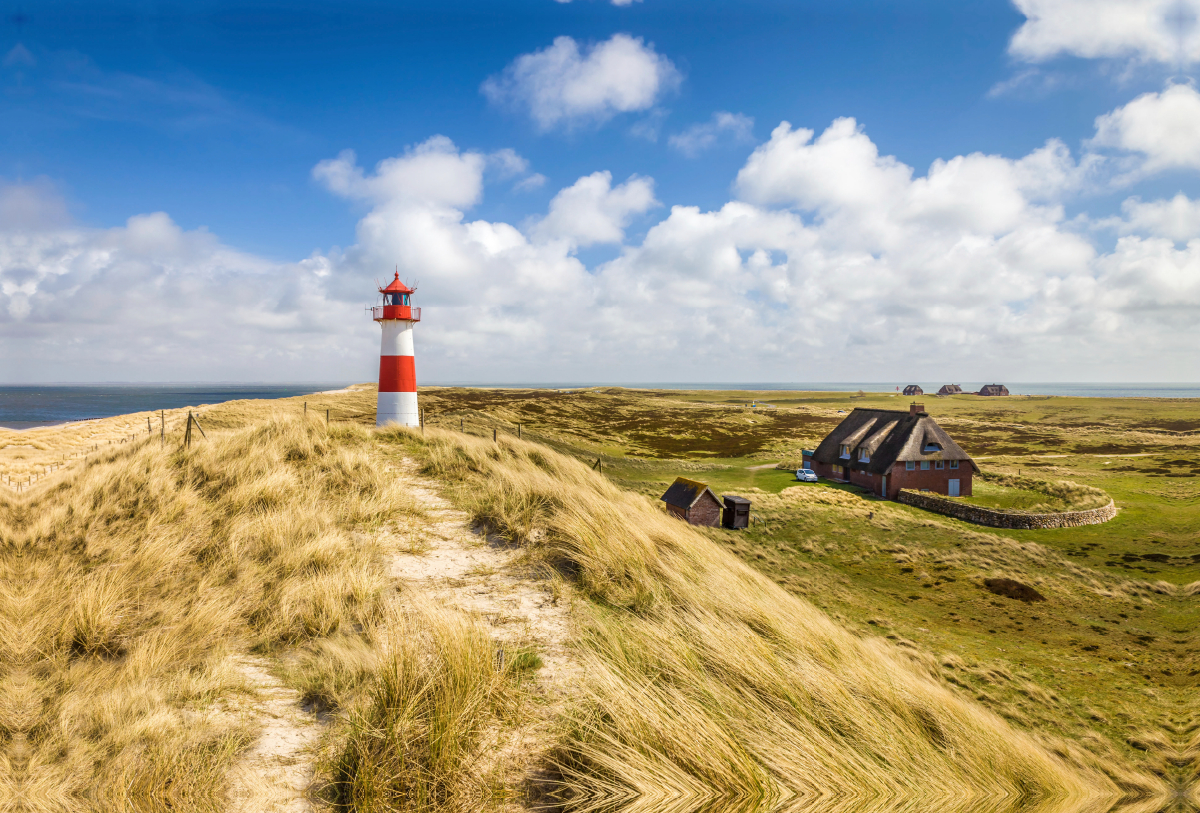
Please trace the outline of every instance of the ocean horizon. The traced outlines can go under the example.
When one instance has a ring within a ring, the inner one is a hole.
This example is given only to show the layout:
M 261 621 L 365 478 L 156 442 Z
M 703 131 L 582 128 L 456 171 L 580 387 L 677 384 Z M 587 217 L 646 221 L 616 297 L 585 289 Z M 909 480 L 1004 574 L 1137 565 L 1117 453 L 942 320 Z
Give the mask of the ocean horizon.
M 291 384 L 197 383 L 147 384 L 133 383 L 9 385 L 0 386 L 0 428 L 25 429 L 138 412 L 220 403 L 233 400 L 285 398 L 344 388 L 348 382 L 327 382 Z M 680 389 L 776 392 L 786 391 L 894 393 L 913 381 L 900 384 L 888 382 L 460 382 L 431 383 L 426 386 L 450 386 L 547 389 L 573 389 L 610 386 L 637 389 Z M 1162 398 L 1200 398 L 1200 384 L 1193 383 L 1037 382 L 1006 383 L 1012 395 L 1055 397 Z M 989 381 L 960 383 L 965 391 L 974 392 Z M 932 396 L 941 383 L 928 385 L 925 395 Z

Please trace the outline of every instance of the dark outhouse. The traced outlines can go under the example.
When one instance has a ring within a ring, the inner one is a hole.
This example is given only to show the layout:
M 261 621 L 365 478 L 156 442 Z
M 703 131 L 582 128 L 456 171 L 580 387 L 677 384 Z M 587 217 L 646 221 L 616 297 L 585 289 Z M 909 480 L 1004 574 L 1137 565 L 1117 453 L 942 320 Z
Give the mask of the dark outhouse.
M 722 504 L 713 491 L 704 483 L 680 477 L 679 476 L 660 499 L 665 503 L 668 512 L 694 525 L 717 527 L 721 522 Z
M 748 527 L 749 523 L 751 501 L 743 497 L 732 495 L 723 495 L 723 501 L 724 505 L 722 517 L 722 523 L 726 528 L 735 529 L 743 529 Z

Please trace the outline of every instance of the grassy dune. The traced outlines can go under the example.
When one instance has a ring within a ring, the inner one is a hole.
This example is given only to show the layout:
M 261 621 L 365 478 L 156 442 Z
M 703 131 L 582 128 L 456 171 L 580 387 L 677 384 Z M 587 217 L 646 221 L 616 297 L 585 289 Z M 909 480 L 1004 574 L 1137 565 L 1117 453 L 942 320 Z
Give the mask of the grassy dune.
M 590 800 L 623 795 L 652 798 L 675 794 L 745 800 L 760 804 L 795 798 L 858 798 L 866 805 L 916 803 L 941 807 L 995 799 L 1054 800 L 1101 806 L 1126 791 L 1161 789 L 1154 779 L 1061 742 L 1037 741 L 931 679 L 926 665 L 885 642 L 853 637 L 806 602 L 792 596 L 694 530 L 572 460 L 536 445 L 507 439 L 498 444 L 453 433 L 431 431 L 422 436 L 393 432 L 433 475 L 460 486 L 459 497 L 482 523 L 536 553 L 546 564 L 573 575 L 587 601 L 581 608 L 581 648 L 587 663 L 584 702 L 573 711 L 559 758 L 569 799 Z
M 235 703 L 248 689 L 231 656 L 246 652 L 269 652 L 335 636 L 342 628 L 378 624 L 387 587 L 374 535 L 357 532 L 389 521 L 416 522 L 412 503 L 368 457 L 369 434 L 360 429 L 268 420 L 235 432 L 210 432 L 210 441 L 187 452 L 146 441 L 122 445 L 22 499 L 8 498 L 0 507 L 4 655 L 0 709 L 5 744 L 0 809 L 22 796 L 29 809 L 222 809 L 226 769 L 252 736 Z
M 926 519 L 908 507 L 866 502 L 843 489 L 786 490 L 786 473 L 748 466 L 800 445 L 838 415 L 833 401 L 770 416 L 695 396 L 562 395 L 435 390 L 426 398 L 427 432 L 368 429 L 373 392 L 311 398 L 307 421 L 298 401 L 236 402 L 202 410 L 208 440 L 181 451 L 178 436 L 115 444 L 0 505 L 0 641 L 5 649 L 0 674 L 0 808 L 31 809 L 223 810 L 231 767 L 254 737 L 254 722 L 242 711 L 252 698 L 237 658 L 254 654 L 329 715 L 317 781 L 328 804 L 352 810 L 505 809 L 534 797 L 576 810 L 631 809 L 907 808 L 1097 810 L 1123 800 L 1153 809 L 1178 781 L 1194 780 L 1197 728 L 1186 705 L 1169 718 L 1143 710 L 1120 722 L 1115 699 L 1097 698 L 1104 724 L 1088 719 L 1077 689 L 1097 675 L 1055 682 L 1055 652 L 1077 658 L 1065 636 L 1044 653 L 1047 667 L 1005 665 L 1012 606 L 985 597 L 976 583 L 983 572 L 1040 576 L 1051 625 L 1112 601 L 1148 617 L 1183 588 L 1076 564 L 1056 547 Z M 486 757 L 519 723 L 535 658 L 501 657 L 480 621 L 397 590 L 385 574 L 386 556 L 423 524 L 419 503 L 388 473 L 411 459 L 478 523 L 520 548 L 571 600 L 582 678 L 540 760 L 542 777 L 532 788 L 499 779 Z M 761 522 L 748 534 L 695 530 L 665 515 L 648 495 L 673 471 L 698 472 L 730 489 L 753 482 Z M 716 454 L 670 458 L 686 446 L 697 422 L 728 438 Z M 1068 669 L 1097 672 L 1099 656 L 1084 652 Z M 1130 677 L 1120 690 L 1167 692 Z M 580 461 L 603 456 L 604 476 Z M 969 625 L 949 618 L 969 608 Z

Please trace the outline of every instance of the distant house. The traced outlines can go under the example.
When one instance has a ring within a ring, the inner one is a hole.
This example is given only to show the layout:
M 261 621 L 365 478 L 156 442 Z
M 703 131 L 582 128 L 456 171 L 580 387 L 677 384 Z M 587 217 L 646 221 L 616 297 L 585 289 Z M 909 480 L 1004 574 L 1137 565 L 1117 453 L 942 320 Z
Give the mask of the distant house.
M 812 466 L 819 476 L 859 485 L 880 496 L 894 498 L 900 489 L 927 490 L 950 496 L 971 496 L 972 474 L 978 471 L 976 464 L 924 410 L 923 405 L 914 403 L 907 412 L 895 410 L 855 409 L 825 438 L 813 453 Z
M 977 394 L 981 396 L 1009 396 L 1010 393 L 1006 386 L 998 384 L 990 384 L 982 387 Z
M 665 503 L 668 512 L 694 525 L 716 527 L 721 524 L 723 503 L 705 483 L 678 477 L 660 499 Z
M 923 395 L 924 391 L 919 385 L 912 384 L 905 387 L 903 391 L 903 395 L 908 396 L 918 396 Z
M 937 393 L 938 396 L 946 396 L 950 395 L 963 394 L 961 386 L 954 384 L 949 384 L 941 386 Z

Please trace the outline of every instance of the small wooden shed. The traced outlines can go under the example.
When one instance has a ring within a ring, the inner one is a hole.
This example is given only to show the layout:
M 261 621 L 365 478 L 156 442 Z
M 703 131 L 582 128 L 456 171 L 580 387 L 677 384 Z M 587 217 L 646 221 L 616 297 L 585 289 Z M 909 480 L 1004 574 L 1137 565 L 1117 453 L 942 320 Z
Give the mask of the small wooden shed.
M 724 527 L 732 529 L 743 529 L 748 527 L 749 523 L 751 501 L 744 497 L 733 495 L 723 495 L 724 507 L 722 521 Z
M 678 477 L 660 499 L 666 504 L 667 511 L 693 525 L 716 527 L 721 523 L 723 505 L 714 492 L 704 483 L 681 477 Z

